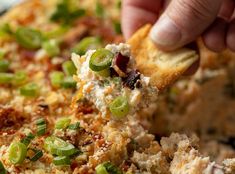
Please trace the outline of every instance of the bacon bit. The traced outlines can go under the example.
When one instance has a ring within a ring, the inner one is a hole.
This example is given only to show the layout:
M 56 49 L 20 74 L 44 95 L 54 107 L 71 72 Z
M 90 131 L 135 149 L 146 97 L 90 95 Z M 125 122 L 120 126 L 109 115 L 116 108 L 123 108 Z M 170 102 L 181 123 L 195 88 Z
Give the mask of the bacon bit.
M 63 39 L 63 42 L 61 46 L 63 50 L 64 47 L 65 48 L 72 47 L 76 42 L 80 40 L 87 35 L 88 29 L 85 25 L 78 25 L 73 28 L 67 33 L 65 35 Z
M 114 67 L 117 72 L 120 71 L 125 75 L 125 74 L 127 70 L 127 66 L 129 62 L 130 58 L 130 57 L 125 56 L 120 53 L 118 53 L 115 57 L 114 62 L 115 66 Z M 118 71 L 116 70 L 117 68 L 118 70 Z
M 0 129 L 11 128 L 17 129 L 21 127 L 23 124 L 25 120 L 25 116 L 24 118 L 23 115 L 14 109 L 9 107 L 10 108 L 6 108 L 0 107 Z
M 75 161 L 74 160 L 70 166 L 72 171 L 76 170 L 74 169 L 78 167 L 78 163 Z
M 35 51 L 31 51 L 23 49 L 20 51 L 20 56 L 22 59 L 26 59 L 27 60 L 32 61 L 32 60 L 35 56 L 36 52 L 35 54 Z
M 128 73 L 126 78 L 123 78 L 123 82 L 124 86 L 128 87 L 133 90 L 134 88 L 139 86 L 141 85 L 139 83 L 138 86 L 136 86 L 136 84 L 140 78 L 140 73 L 138 71 L 134 70 Z

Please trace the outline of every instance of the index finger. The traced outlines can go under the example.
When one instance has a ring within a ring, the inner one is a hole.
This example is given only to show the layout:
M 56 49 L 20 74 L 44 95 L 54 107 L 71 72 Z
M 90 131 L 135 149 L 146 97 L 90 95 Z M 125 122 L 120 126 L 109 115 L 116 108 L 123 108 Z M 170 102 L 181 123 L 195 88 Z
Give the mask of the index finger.
M 128 39 L 136 30 L 142 26 L 147 23 L 151 23 L 151 24 L 155 23 L 158 17 L 161 10 L 162 4 L 162 0 L 144 0 L 146 1 L 140 0 L 123 0 L 122 15 L 122 28 L 125 38 Z

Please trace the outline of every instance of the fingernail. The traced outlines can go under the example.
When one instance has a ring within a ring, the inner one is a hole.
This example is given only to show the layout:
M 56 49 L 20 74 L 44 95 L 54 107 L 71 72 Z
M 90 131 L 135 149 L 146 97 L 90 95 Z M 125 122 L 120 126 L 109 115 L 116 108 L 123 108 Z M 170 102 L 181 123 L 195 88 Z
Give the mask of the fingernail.
M 181 37 L 181 32 L 175 24 L 169 17 L 165 16 L 163 17 L 161 17 L 158 21 L 153 27 L 150 33 L 150 36 L 155 43 L 162 46 L 172 46 L 176 44 L 180 41 Z

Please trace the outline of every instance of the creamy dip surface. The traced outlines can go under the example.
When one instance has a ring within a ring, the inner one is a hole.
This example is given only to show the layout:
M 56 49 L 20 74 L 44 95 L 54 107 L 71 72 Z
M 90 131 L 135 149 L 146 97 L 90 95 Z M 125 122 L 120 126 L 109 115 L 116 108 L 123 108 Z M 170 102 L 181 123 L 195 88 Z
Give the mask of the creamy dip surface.
M 127 98 L 130 109 L 127 115 L 134 115 L 137 113 L 145 112 L 146 114 L 147 109 L 150 116 L 156 108 L 156 104 L 158 92 L 157 88 L 150 86 L 150 78 L 143 75 L 138 72 L 135 68 L 135 63 L 134 59 L 130 56 L 130 46 L 122 43 L 118 45 L 108 45 L 104 48 L 114 53 L 114 57 L 112 63 L 111 68 L 116 66 L 115 63 L 115 57 L 119 54 L 125 56 L 124 59 L 129 58 L 125 73 L 121 73 L 115 72 L 115 75 L 107 77 L 101 77 L 98 73 L 93 71 L 89 68 L 89 64 L 91 57 L 95 50 L 89 50 L 84 56 L 80 56 L 73 54 L 72 59 L 75 64 L 77 68 L 77 74 L 78 86 L 82 92 L 83 96 L 94 104 L 99 111 L 101 111 L 103 117 L 110 115 L 109 109 L 109 105 L 116 97 L 120 96 L 124 96 Z M 126 83 L 133 83 L 133 86 L 124 85 Z M 132 76 L 139 76 L 135 79 L 132 79 Z M 118 71 L 117 69 L 113 68 L 113 71 Z M 127 79 L 130 78 L 130 80 Z

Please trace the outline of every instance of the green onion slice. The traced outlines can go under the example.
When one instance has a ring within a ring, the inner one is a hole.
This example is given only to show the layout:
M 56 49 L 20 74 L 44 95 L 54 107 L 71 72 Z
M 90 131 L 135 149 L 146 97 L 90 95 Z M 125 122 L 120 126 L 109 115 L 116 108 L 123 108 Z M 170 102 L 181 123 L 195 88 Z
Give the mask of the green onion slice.
M 36 120 L 35 123 L 37 125 L 42 125 L 46 124 L 46 120 L 44 118 L 40 118 Z
M 1 73 L 0 71 L 0 84 L 7 84 L 11 83 L 14 76 L 14 74 L 10 73 Z
M 67 156 L 58 156 L 53 159 L 53 163 L 58 166 L 70 165 L 71 163 L 70 158 Z
M 24 96 L 30 97 L 34 97 L 38 95 L 39 89 L 37 85 L 38 84 L 32 83 L 28 83 L 30 84 L 27 84 L 24 86 L 20 88 L 20 94 Z
M 76 88 L 76 83 L 77 85 L 76 81 L 74 81 L 73 77 L 65 77 L 61 85 L 62 87 L 66 89 L 71 88 Z
M 115 118 L 121 118 L 128 114 L 129 110 L 129 105 L 126 97 L 122 96 L 117 97 L 112 103 L 111 101 L 111 104 L 109 106 L 109 108 L 112 114 Z
M 96 49 L 100 47 L 101 46 L 101 42 L 100 38 L 96 37 L 86 37 L 84 38 L 77 44 L 75 46 L 72 50 L 74 52 L 80 55 L 84 55 L 89 49 Z
M 50 76 L 51 85 L 54 87 L 58 87 L 57 88 L 61 86 L 62 82 L 63 82 L 64 76 L 63 72 L 57 71 L 55 71 L 51 73 Z
M 10 63 L 9 62 L 8 60 L 0 60 L 0 72 L 6 72 L 9 68 Z
M 54 57 L 52 56 L 57 56 L 60 52 L 60 50 L 58 42 L 56 40 L 52 39 L 52 40 L 45 41 L 42 45 L 42 48 L 46 51 L 49 56 Z
M 39 31 L 29 28 L 25 27 L 22 27 L 18 28 L 15 34 L 15 37 L 18 43 L 23 47 L 27 49 L 36 49 L 41 47 L 42 41 L 42 35 Z
M 9 161 L 13 164 L 21 164 L 24 160 L 26 156 L 27 150 L 27 149 L 26 145 L 20 142 L 15 142 L 11 144 L 9 148 Z
M 55 124 L 55 128 L 58 129 L 66 129 L 69 125 L 71 121 L 71 119 L 67 118 L 60 118 Z
M 106 169 L 104 165 L 103 164 L 99 164 L 95 169 L 97 174 L 109 174 Z
M 93 53 L 90 59 L 89 64 L 90 69 L 97 72 L 97 71 L 101 71 L 110 67 L 112 62 L 112 60 L 114 56 L 114 54 L 110 51 L 106 49 L 100 48 L 102 49 L 99 49 Z
M 3 59 L 6 53 L 6 51 L 2 50 L 1 48 L 0 51 L 0 60 Z
M 40 136 L 44 135 L 46 132 L 46 128 L 47 128 L 46 124 L 41 124 L 43 125 L 38 125 L 37 128 L 37 135 Z
M 12 83 L 14 85 L 18 85 L 16 86 L 21 85 L 25 83 L 27 79 L 27 75 L 26 72 L 22 71 L 19 71 L 15 73 L 13 78 Z
M 95 12 L 98 17 L 104 17 L 105 12 L 104 9 L 103 5 L 97 0 L 96 3 Z
M 71 144 L 59 138 L 54 136 L 50 136 L 45 139 L 44 145 L 45 149 L 51 153 L 51 154 L 61 156 L 69 156 L 75 154 L 77 151 L 75 147 Z
M 67 76 L 71 76 L 75 74 L 76 74 L 76 68 L 73 62 L 71 61 L 67 61 L 62 64 L 62 68 L 64 72 Z
M 32 140 L 36 137 L 31 133 L 29 133 L 26 137 L 21 140 L 21 143 L 25 144 L 27 146 L 30 144 L 31 140 Z
M 105 77 L 109 77 L 110 75 L 110 69 L 108 68 L 101 71 L 99 71 L 96 73 L 100 76 Z
M 72 130 L 76 130 L 80 128 L 80 122 L 75 122 L 77 123 L 71 124 L 68 126 L 68 129 Z
M 28 149 L 33 152 L 33 156 L 30 158 L 29 157 L 30 161 L 36 162 L 34 161 L 36 161 L 42 157 L 43 156 L 43 152 L 41 150 L 35 149 L 30 149 L 32 148 Z
M 2 162 L 0 160 L 0 174 L 7 174 L 7 171 L 4 166 Z

